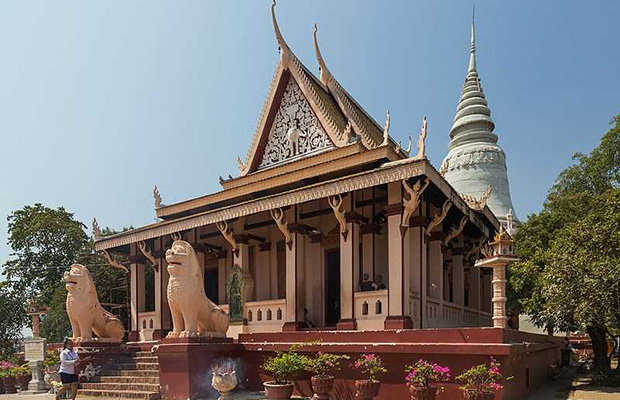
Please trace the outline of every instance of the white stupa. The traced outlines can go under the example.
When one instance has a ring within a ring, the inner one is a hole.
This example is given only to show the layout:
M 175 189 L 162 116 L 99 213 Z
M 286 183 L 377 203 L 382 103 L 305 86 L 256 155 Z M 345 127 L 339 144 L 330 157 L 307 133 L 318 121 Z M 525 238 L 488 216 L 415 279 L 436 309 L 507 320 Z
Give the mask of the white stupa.
M 495 125 L 491 117 L 491 111 L 484 95 L 476 65 L 475 40 L 475 27 L 472 19 L 471 36 L 471 50 L 468 71 L 459 101 L 455 118 L 450 131 L 451 140 L 449 146 L 449 151 L 442 164 L 442 170 L 447 181 L 460 193 L 479 198 L 483 197 L 489 186 L 493 186 L 492 191 L 487 203 L 492 212 L 505 224 L 507 215 L 513 207 L 510 194 L 505 151 L 497 144 L 498 138 L 494 131 Z M 512 212 L 512 217 L 518 225 L 517 217 Z

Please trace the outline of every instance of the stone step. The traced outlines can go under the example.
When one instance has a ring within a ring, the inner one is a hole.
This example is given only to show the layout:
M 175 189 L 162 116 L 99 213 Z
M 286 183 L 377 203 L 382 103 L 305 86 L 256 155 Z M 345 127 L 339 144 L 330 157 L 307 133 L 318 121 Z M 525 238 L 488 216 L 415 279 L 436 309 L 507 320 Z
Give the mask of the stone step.
M 128 391 L 155 392 L 159 392 L 160 389 L 159 384 L 139 383 L 89 383 L 80 384 L 82 389 L 98 390 L 107 391 L 119 391 L 123 392 Z
M 144 383 L 151 384 L 158 384 L 159 386 L 160 381 L 159 376 L 122 376 L 118 375 L 116 376 L 96 376 L 92 378 L 89 383 L 136 383 L 140 384 Z
M 149 355 L 151 356 L 135 356 L 129 357 L 125 360 L 136 362 L 143 362 L 158 363 L 158 358 L 155 356 Z
M 142 357 L 143 356 L 151 356 L 155 355 L 151 352 L 149 351 L 139 351 L 131 353 L 132 356 Z
M 120 363 L 108 364 L 103 366 L 102 370 L 152 370 L 159 371 L 159 363 L 145 363 L 139 362 L 137 363 Z
M 114 391 L 99 390 L 89 389 L 80 389 L 78 392 L 80 398 L 85 396 L 90 397 L 100 397 L 113 398 L 117 399 L 122 398 L 138 399 L 147 400 L 153 400 L 160 399 L 161 397 L 159 392 L 137 391 L 122 391 L 124 392 Z
M 124 376 L 137 377 L 135 376 L 142 377 L 159 377 L 159 370 L 130 370 L 108 369 L 102 369 L 100 376 Z

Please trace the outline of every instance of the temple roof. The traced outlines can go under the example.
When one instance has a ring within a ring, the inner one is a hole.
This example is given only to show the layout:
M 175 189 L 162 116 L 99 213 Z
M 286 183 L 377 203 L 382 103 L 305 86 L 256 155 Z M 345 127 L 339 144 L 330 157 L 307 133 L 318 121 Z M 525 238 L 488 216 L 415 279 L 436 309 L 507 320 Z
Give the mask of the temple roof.
M 314 45 L 321 72 L 321 79 L 317 78 L 297 57 L 287 44 L 281 32 L 276 18 L 274 1 L 271 8 L 273 26 L 280 53 L 280 57 L 248 152 L 244 160 L 239 159 L 239 176 L 243 177 L 262 169 L 261 163 L 279 106 L 290 79 L 295 81 L 316 116 L 321 127 L 335 148 L 341 148 L 360 141 L 366 149 L 373 149 L 384 144 L 383 129 L 351 96 L 330 73 L 321 55 L 316 38 L 316 24 L 314 31 Z M 289 127 L 289 133 L 294 134 Z M 395 144 L 390 138 L 390 143 Z

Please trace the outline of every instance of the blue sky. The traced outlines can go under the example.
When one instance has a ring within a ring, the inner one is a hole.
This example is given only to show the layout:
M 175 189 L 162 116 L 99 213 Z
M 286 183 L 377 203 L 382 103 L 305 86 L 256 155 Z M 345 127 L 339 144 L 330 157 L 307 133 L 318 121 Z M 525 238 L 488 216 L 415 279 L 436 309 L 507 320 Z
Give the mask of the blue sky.
M 232 1 L 3 1 L 0 7 L 0 172 L 3 180 L 0 192 L 0 262 L 8 257 L 5 215 L 26 204 L 41 202 L 48 206 L 65 206 L 87 225 L 96 216 L 103 227 L 139 226 L 154 221 L 152 186 L 158 184 L 165 204 L 219 190 L 218 175 L 236 174 L 236 158 L 247 151 L 278 56 L 269 13 L 270 0 Z M 570 163 L 573 152 L 589 152 L 608 128 L 609 119 L 620 111 L 618 96 L 620 92 L 617 17 L 620 13 L 620 1 L 544 1 L 533 0 L 514 2 L 476 1 L 478 70 L 497 126 L 495 130 L 507 155 L 513 202 L 520 218 L 537 211 L 558 172 Z M 409 131 L 418 132 L 423 114 L 429 117 L 427 150 L 432 163 L 438 168 L 447 150 L 448 134 L 468 63 L 471 1 L 280 1 L 277 10 L 280 26 L 290 47 L 313 72 L 319 73 L 312 49 L 312 25 L 318 23 L 322 52 L 332 72 L 344 86 L 382 125 L 386 109 L 392 114 L 392 135 L 406 143 Z

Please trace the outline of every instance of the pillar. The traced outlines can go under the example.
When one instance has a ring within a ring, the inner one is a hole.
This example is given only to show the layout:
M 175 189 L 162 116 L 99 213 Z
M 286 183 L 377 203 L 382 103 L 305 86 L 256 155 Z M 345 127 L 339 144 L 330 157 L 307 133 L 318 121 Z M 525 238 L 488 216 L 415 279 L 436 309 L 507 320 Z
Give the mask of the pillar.
M 469 281 L 469 305 L 468 307 L 474 310 L 480 310 L 480 270 L 472 265 L 470 268 Z
M 403 208 L 402 201 L 403 197 L 402 192 L 402 185 L 400 181 L 388 183 L 388 204 L 385 209 L 385 214 L 387 218 L 388 252 L 388 316 L 384 323 L 385 329 L 409 329 L 413 327 L 413 323 L 410 316 L 405 314 L 406 308 L 405 302 L 409 303 L 409 285 L 410 287 L 409 269 L 405 268 L 403 237 L 401 229 L 401 224 Z
M 492 300 L 493 306 L 493 326 L 497 328 L 506 328 L 508 327 L 506 315 L 506 304 L 507 300 L 506 291 L 506 264 L 493 265 L 493 280 L 492 278 L 493 294 Z
M 139 296 L 138 267 L 138 263 L 130 263 L 130 323 L 128 341 L 138 341 L 139 339 L 138 317 L 139 307 Z M 135 243 L 130 245 L 130 256 L 132 260 L 135 260 L 137 256 L 137 246 Z
M 444 236 L 442 232 L 432 232 L 429 241 L 429 249 L 430 247 L 429 262 L 430 266 L 429 273 L 429 277 L 428 296 L 435 299 L 440 300 L 443 298 L 443 279 L 444 267 L 443 256 Z
M 240 234 L 234 236 L 237 246 L 237 251 L 233 253 L 233 264 L 239 265 L 241 268 L 244 281 L 244 302 L 250 302 L 254 300 L 254 295 L 255 283 L 250 270 L 250 261 L 249 238 L 245 235 Z
M 410 273 L 410 291 L 418 297 L 418 301 L 417 305 L 410 301 L 412 308 L 408 310 L 408 314 L 412 317 L 416 328 L 426 328 L 424 309 L 426 309 L 427 285 L 427 242 L 425 218 L 419 216 L 411 218 L 406 236 L 408 247 L 406 251 L 406 268 Z
M 227 266 L 228 262 L 228 251 L 223 250 L 218 253 L 218 304 L 227 304 L 228 302 L 227 274 L 228 270 Z
M 271 285 L 271 251 L 272 243 L 270 242 L 260 243 L 256 257 L 255 271 L 256 281 L 256 299 L 257 301 L 270 299 Z
M 453 295 L 454 303 L 461 305 L 464 305 L 464 279 L 463 256 L 463 248 L 454 248 L 452 252 L 453 256 L 452 269 L 453 289 L 454 291 Z
M 278 288 L 278 260 L 277 241 L 274 241 L 271 247 L 269 252 L 270 262 L 270 299 L 279 299 Z
M 377 231 L 378 225 L 371 224 L 367 224 L 362 226 L 360 230 L 362 245 L 362 275 L 367 274 L 372 282 L 375 278 L 374 259 L 374 254 L 375 234 Z M 356 287 L 355 290 L 358 291 L 360 287 Z
M 340 296 L 341 312 L 340 319 L 337 325 L 337 330 L 355 330 L 357 326 L 354 313 L 355 292 L 359 286 L 360 248 L 360 225 L 362 221 L 362 217 L 353 211 L 354 207 L 354 194 L 353 192 L 343 199 L 343 210 L 345 210 L 345 215 L 347 230 L 347 236 L 340 234 Z
M 304 307 L 303 300 L 305 296 L 303 288 L 303 258 L 301 257 L 303 253 L 303 237 L 298 230 L 290 233 L 290 244 L 285 244 L 286 248 L 286 320 L 282 330 L 285 331 L 294 331 L 299 330 L 304 327 L 303 318 L 303 309 Z M 286 221 L 290 221 L 297 224 L 297 204 L 286 211 Z

